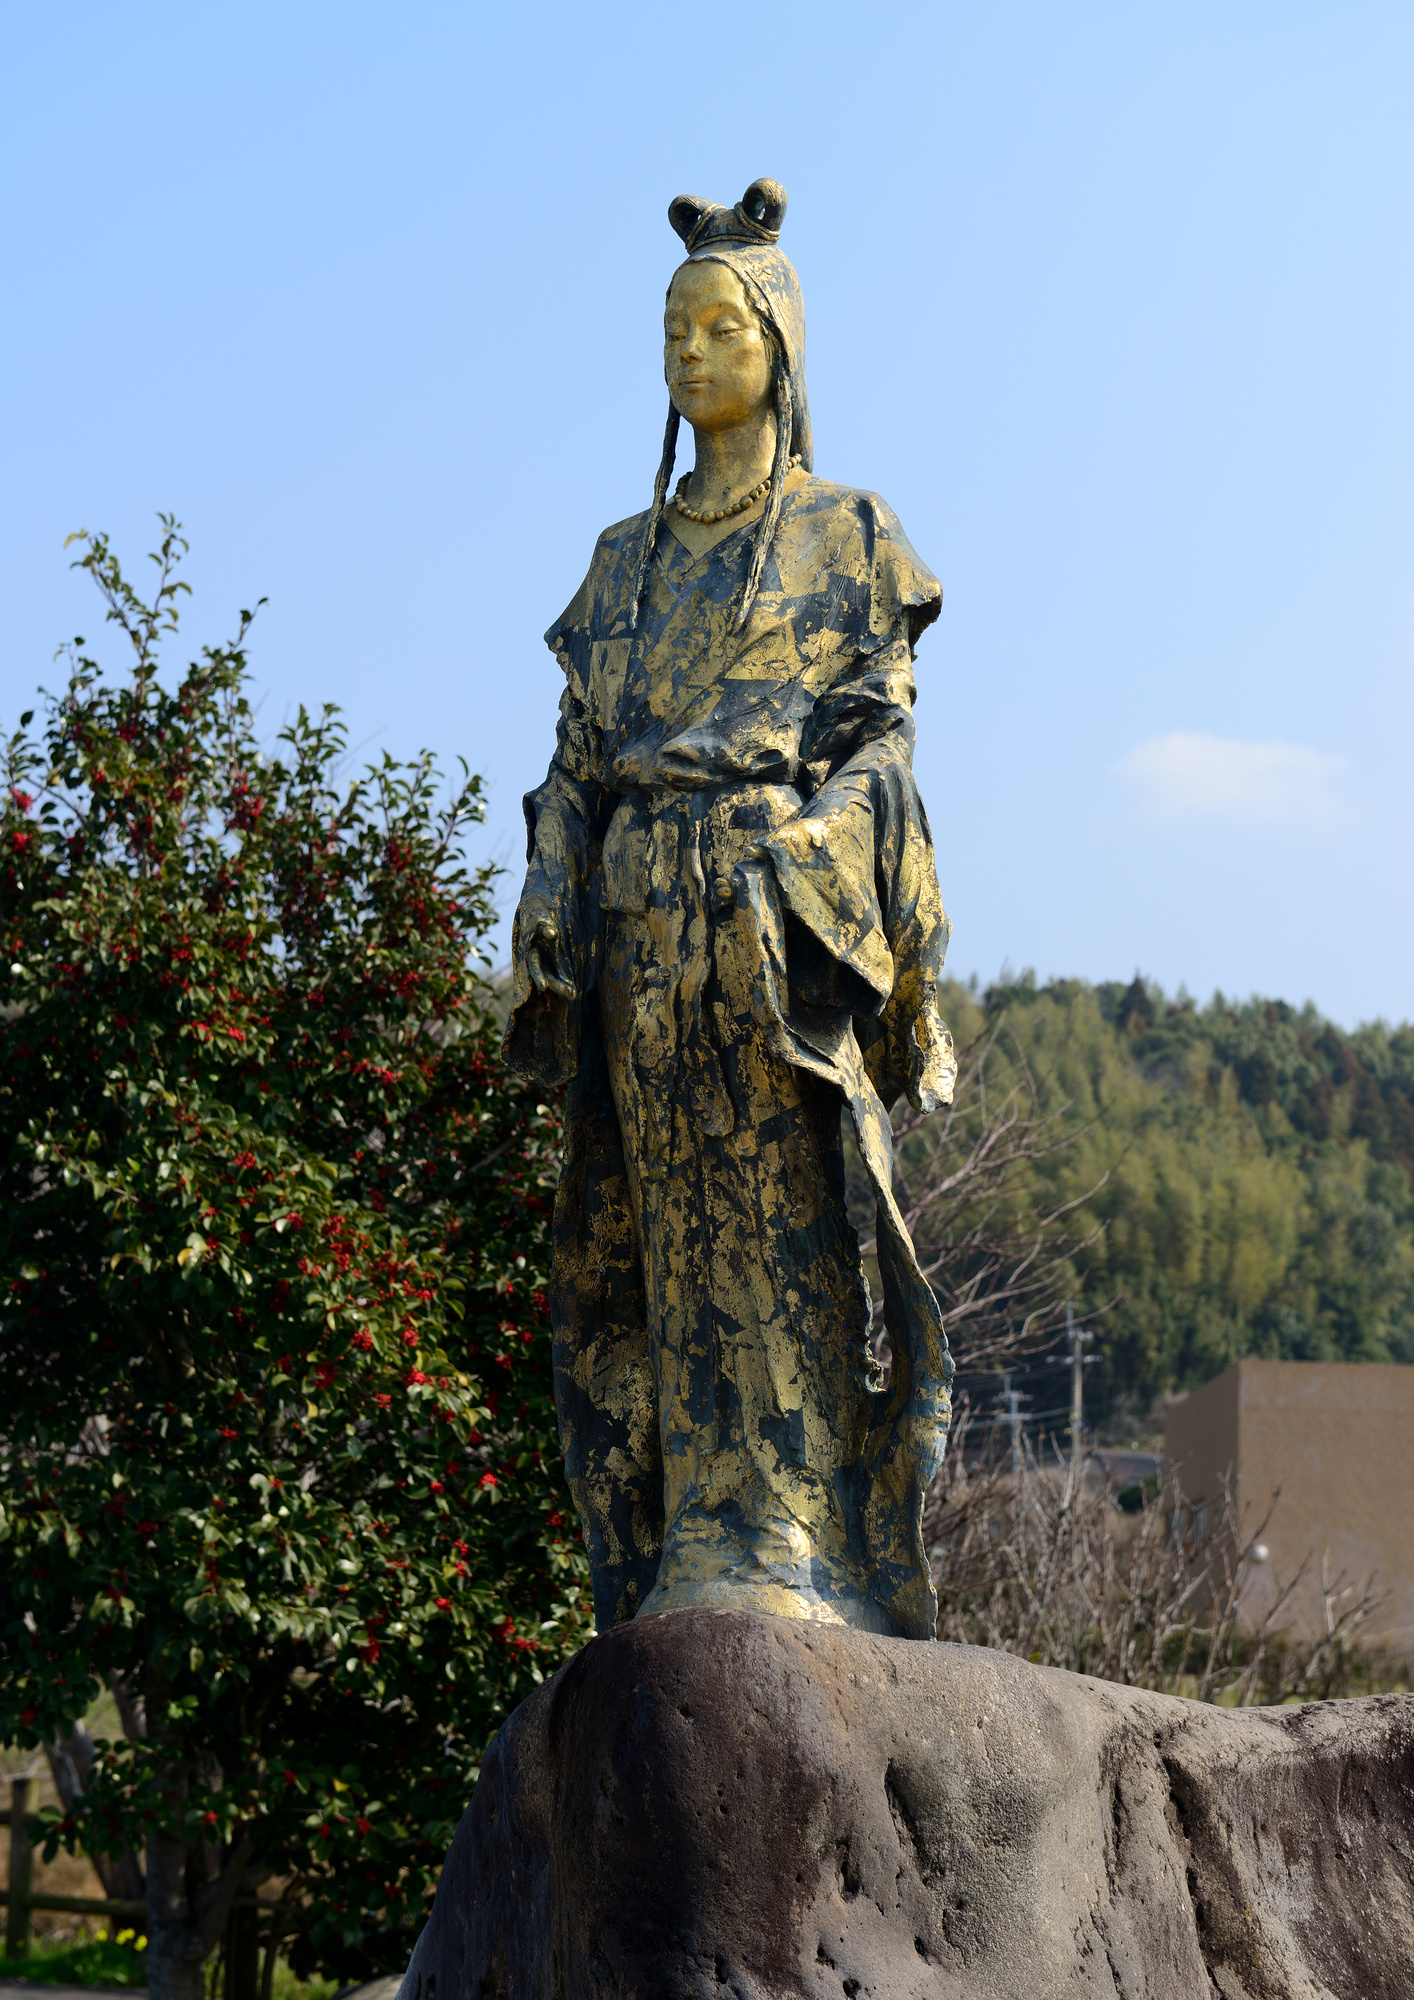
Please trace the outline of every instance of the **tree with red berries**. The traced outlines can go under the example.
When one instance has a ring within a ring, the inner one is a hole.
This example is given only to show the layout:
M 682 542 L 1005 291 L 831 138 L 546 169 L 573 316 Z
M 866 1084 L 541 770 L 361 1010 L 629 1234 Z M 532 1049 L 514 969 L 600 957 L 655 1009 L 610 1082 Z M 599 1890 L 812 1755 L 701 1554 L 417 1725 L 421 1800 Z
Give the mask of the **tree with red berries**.
M 346 740 L 335 711 L 299 719 L 263 750 L 246 693 L 248 626 L 166 684 L 158 656 L 177 628 L 184 540 L 166 517 L 153 597 L 143 602 L 102 536 L 83 536 L 81 556 L 130 652 L 125 672 L 108 677 L 76 640 L 66 690 L 8 739 L 0 843 L 0 1740 L 36 1747 L 67 1737 L 105 1683 L 118 1694 L 125 1736 L 99 1745 L 87 1782 L 50 1839 L 141 1859 L 154 2000 L 197 2000 L 204 1961 L 223 1938 L 252 1937 L 251 1889 L 275 1882 L 298 1964 L 353 1977 L 402 1966 L 486 1743 L 510 1708 L 589 1635 L 583 1564 L 560 1474 L 544 1290 L 557 1125 L 500 1066 L 481 944 L 493 920 L 489 871 L 466 866 L 460 838 L 480 813 L 478 780 L 446 796 L 429 758 L 339 781 Z

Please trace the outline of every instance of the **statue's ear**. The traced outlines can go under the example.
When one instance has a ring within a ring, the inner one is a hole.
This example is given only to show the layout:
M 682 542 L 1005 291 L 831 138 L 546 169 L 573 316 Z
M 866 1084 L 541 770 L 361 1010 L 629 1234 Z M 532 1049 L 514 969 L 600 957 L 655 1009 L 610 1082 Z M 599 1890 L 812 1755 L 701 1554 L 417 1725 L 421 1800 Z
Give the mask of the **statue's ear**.
M 769 178 L 759 178 L 748 187 L 739 205 L 739 210 L 742 215 L 774 239 L 780 233 L 788 203 L 787 193 L 780 184 Z
M 694 230 L 714 204 L 693 196 L 683 195 L 675 198 L 669 205 L 668 218 L 673 229 L 685 243 L 689 242 Z

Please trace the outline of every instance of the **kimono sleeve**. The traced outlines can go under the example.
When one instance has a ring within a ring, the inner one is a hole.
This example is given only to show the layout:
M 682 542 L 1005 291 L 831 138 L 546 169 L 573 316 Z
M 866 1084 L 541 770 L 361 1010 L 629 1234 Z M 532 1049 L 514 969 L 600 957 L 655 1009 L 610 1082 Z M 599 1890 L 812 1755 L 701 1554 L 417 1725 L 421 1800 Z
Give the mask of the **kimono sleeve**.
M 521 1074 L 547 1088 L 566 1082 L 578 1066 L 579 1008 L 593 984 L 597 925 L 597 885 L 602 839 L 613 800 L 603 782 L 602 731 L 591 701 L 587 669 L 588 646 L 582 634 L 562 623 L 548 634 L 567 677 L 560 704 L 555 751 L 544 782 L 522 800 L 527 828 L 527 875 L 514 921 L 512 941 L 512 1006 L 504 1044 L 505 1059 Z M 553 924 L 560 937 L 560 955 L 577 997 L 572 1002 L 537 989 L 529 978 L 525 948 L 541 922 Z
M 876 495 L 860 495 L 861 559 L 868 564 L 869 585 L 848 628 L 840 670 L 817 698 L 803 735 L 802 753 L 814 790 L 799 814 L 760 842 L 758 865 L 769 870 L 782 910 L 791 999 L 804 1007 L 852 1016 L 872 1081 L 887 1101 L 904 1091 L 921 1110 L 949 1101 L 956 1069 L 951 1038 L 938 1016 L 936 995 L 950 928 L 940 897 L 928 818 L 912 773 L 915 641 L 941 608 L 941 587 L 916 557 L 893 514 Z
M 867 744 L 891 738 L 909 759 L 914 745 L 914 654 L 919 635 L 938 617 L 943 596 L 938 581 L 919 560 L 892 511 L 874 494 L 857 496 L 861 565 L 867 572 L 867 586 L 851 623 L 839 673 L 817 698 L 803 735 L 801 758 L 817 785 L 844 760 Z
M 861 517 L 869 532 L 871 566 L 870 571 L 868 634 L 861 634 L 861 648 L 867 652 L 889 644 L 902 635 L 912 649 L 925 629 L 939 617 L 943 593 L 938 579 L 921 561 L 891 509 L 875 494 L 860 495 Z

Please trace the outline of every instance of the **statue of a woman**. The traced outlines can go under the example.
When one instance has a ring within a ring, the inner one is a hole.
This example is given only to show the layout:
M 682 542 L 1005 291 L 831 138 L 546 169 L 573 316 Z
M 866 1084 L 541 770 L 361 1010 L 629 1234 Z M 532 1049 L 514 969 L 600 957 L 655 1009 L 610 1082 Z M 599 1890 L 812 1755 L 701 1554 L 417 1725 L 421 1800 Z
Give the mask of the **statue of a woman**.
M 515 925 L 510 1061 L 542 1086 L 568 1085 L 552 1290 L 558 1407 L 570 1486 L 584 1526 L 599 1625 L 688 1604 L 748 1608 L 931 1638 L 936 1606 L 921 1535 L 922 1498 L 945 1449 L 952 1367 L 940 1318 L 891 1192 L 890 1102 L 902 1091 L 923 1110 L 949 1101 L 956 1067 L 935 998 L 947 938 L 926 817 L 911 772 L 914 645 L 939 612 L 941 592 L 879 497 L 813 477 L 799 280 L 777 245 L 786 193 L 763 179 L 732 209 L 683 197 L 668 212 L 688 251 L 666 295 L 665 366 L 671 409 L 652 507 L 600 536 L 585 583 L 546 637 L 566 675 L 555 754 L 543 786 L 526 798 L 530 865 Z M 847 1107 L 878 1205 L 878 1252 L 892 1360 L 886 1381 L 871 1340 L 869 1295 L 844 1189 L 840 1107 Z M 695 435 L 695 470 L 668 496 L 680 418 Z

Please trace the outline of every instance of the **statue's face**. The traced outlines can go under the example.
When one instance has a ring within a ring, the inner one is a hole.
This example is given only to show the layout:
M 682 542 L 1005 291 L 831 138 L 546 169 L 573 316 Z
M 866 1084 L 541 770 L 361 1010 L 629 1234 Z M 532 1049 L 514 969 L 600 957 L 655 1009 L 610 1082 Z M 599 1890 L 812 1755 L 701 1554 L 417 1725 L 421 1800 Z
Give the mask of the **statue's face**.
M 707 260 L 682 266 L 671 284 L 665 315 L 665 376 L 674 407 L 697 429 L 715 433 L 763 419 L 771 403 L 771 361 L 761 321 L 748 302 L 741 283 L 727 265 Z

